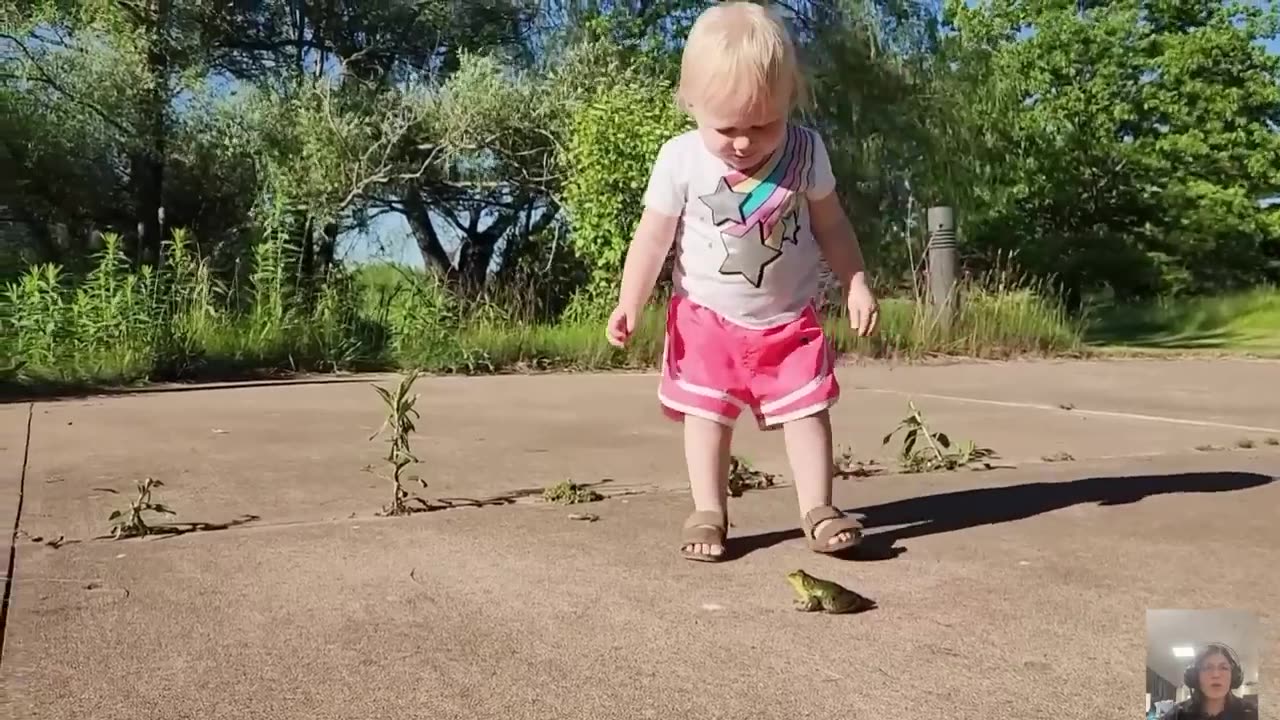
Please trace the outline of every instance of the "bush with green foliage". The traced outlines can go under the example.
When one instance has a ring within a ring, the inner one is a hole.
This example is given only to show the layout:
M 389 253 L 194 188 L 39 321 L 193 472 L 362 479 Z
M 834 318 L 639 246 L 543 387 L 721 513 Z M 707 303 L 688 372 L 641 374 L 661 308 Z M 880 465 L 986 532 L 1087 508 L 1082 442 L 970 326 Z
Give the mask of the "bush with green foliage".
M 1014 252 L 1025 271 L 1061 282 L 1075 303 L 1100 290 L 1121 298 L 1215 292 L 1280 279 L 1280 231 L 1275 212 L 1260 205 L 1280 184 L 1280 140 L 1274 122 L 1280 113 L 1280 58 L 1260 43 L 1280 30 L 1280 9 L 1268 4 L 1122 1 L 1097 4 L 990 2 L 975 4 L 949 0 L 946 17 L 952 29 L 940 53 L 952 94 L 962 98 L 966 142 L 956 147 L 970 167 L 960 216 L 962 248 L 975 266 Z
M 642 200 L 653 163 L 661 146 L 669 139 L 693 127 L 688 117 L 676 107 L 670 83 L 632 71 L 625 71 L 612 83 L 600 86 L 573 114 L 562 160 L 567 178 L 563 195 L 571 229 L 570 241 L 578 257 L 588 264 L 589 278 L 577 308 L 607 313 L 620 278 L 628 246 L 643 209 Z

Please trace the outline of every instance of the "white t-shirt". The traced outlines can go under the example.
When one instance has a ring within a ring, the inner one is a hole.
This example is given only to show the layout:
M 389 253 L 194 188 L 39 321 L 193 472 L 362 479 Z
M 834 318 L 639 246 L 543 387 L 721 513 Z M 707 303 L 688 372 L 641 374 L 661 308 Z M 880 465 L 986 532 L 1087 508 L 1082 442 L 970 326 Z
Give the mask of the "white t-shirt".
M 818 294 L 821 251 L 811 230 L 808 200 L 823 198 L 835 189 L 835 181 L 824 143 L 814 131 L 789 124 L 784 141 L 775 154 L 750 176 L 731 167 L 707 150 L 696 129 L 670 139 L 660 149 L 643 199 L 647 208 L 682 219 L 677 236 L 673 284 L 676 293 L 710 309 L 734 323 L 751 328 L 768 328 L 788 322 L 799 316 Z

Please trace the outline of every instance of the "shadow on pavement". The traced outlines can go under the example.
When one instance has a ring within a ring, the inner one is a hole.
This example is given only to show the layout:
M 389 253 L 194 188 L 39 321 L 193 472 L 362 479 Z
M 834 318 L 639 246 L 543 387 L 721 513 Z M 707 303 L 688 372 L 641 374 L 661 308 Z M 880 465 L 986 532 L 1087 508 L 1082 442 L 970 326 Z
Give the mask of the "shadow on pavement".
M 197 532 L 211 532 L 225 530 L 255 522 L 261 519 L 258 515 L 246 514 L 234 520 L 221 523 L 197 522 L 185 522 L 159 523 L 151 526 L 148 535 L 154 536 L 158 539 L 165 539 Z M 113 535 L 108 534 L 95 537 L 94 540 L 114 540 Z
M 868 530 L 885 527 L 893 529 L 867 534 L 860 546 L 850 553 L 841 554 L 845 559 L 868 561 L 892 559 L 907 550 L 896 546 L 898 541 L 1018 520 L 1080 504 L 1093 503 L 1103 506 L 1127 505 L 1160 494 L 1229 492 L 1263 486 L 1278 479 L 1261 474 L 1240 472 L 1220 472 L 1088 478 L 1067 482 L 1043 482 L 941 493 L 851 509 L 846 512 L 863 516 L 862 525 Z M 730 543 L 737 557 L 783 542 L 804 537 L 799 528 L 736 538 Z

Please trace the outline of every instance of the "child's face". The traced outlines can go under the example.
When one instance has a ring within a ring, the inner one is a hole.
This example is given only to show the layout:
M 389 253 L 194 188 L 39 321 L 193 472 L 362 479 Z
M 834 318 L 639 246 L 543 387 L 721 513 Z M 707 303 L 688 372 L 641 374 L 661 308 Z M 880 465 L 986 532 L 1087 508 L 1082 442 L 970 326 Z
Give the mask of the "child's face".
M 701 137 L 708 150 L 736 170 L 750 170 L 768 158 L 779 146 L 785 136 L 787 116 L 786 108 L 774 103 L 758 103 L 757 107 L 741 110 L 719 111 L 715 108 L 699 104 L 691 105 L 690 110 L 698 126 Z

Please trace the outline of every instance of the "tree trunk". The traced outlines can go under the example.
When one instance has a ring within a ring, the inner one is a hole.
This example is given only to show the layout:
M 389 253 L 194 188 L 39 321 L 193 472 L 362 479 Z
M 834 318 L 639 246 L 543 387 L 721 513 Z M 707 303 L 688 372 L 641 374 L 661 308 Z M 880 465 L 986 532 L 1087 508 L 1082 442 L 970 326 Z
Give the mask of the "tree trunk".
M 314 243 L 315 223 L 312 215 L 306 215 L 302 220 L 299 240 L 300 254 L 299 268 L 300 280 L 299 288 L 303 307 L 307 309 L 311 308 L 316 282 L 315 241 Z
M 163 230 L 163 197 L 166 148 L 169 61 L 166 35 L 170 0 L 154 0 L 151 30 L 147 55 L 148 71 L 153 83 L 147 105 L 146 126 L 143 130 L 147 141 L 144 150 L 134 157 L 133 167 L 138 231 L 137 257 L 140 264 L 158 265 L 160 258 Z
M 432 221 L 429 208 L 417 188 L 409 188 L 403 194 L 404 213 L 420 250 L 427 269 L 433 269 L 447 275 L 453 273 L 453 264 L 440 242 L 439 236 Z
M 470 233 L 465 238 L 458 254 L 456 280 L 467 293 L 474 293 L 482 289 L 487 278 L 487 272 L 492 260 L 496 244 L 501 235 L 496 236 L 487 228 L 485 231 Z
M 473 210 L 471 219 L 466 228 L 455 222 L 457 228 L 465 234 L 456 261 L 457 280 L 466 292 L 479 292 L 485 285 L 497 245 L 514 223 L 522 217 L 524 211 L 504 209 L 498 211 L 498 217 L 484 230 L 479 230 L 480 214 L 479 210 Z
M 338 223 L 330 222 L 323 227 L 317 250 L 320 267 L 320 277 L 327 277 L 335 262 L 336 244 L 338 232 Z

